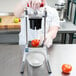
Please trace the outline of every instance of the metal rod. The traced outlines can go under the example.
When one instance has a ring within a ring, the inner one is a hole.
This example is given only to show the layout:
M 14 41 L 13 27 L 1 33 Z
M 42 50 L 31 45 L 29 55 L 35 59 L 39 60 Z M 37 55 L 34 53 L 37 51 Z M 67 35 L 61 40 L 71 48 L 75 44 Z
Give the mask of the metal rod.
M 44 16 L 44 39 L 43 44 L 44 46 L 44 42 L 46 38 L 46 22 L 47 12 L 45 7 L 44 11 L 45 15 Z
M 22 62 L 21 69 L 20 73 L 23 74 L 24 73 L 25 63 L 26 62 Z
M 24 11 L 24 18 L 26 22 L 25 21 L 26 25 L 25 24 L 26 28 L 26 43 L 23 56 L 22 65 L 20 73 L 22 73 L 23 75 L 24 71 L 26 58 L 26 54 L 28 51 L 28 32 L 27 28 L 28 30 L 27 25 L 27 8 L 25 8 Z
M 44 14 L 45 12 L 44 21 L 44 38 L 43 45 L 46 38 L 46 22 L 47 12 L 45 7 Z M 49 75 L 51 73 L 51 69 L 49 61 L 47 49 L 46 52 L 47 57 L 46 62 Z
M 73 1 L 71 1 L 71 6 L 70 17 L 70 21 L 72 21 L 72 13 L 73 5 Z
M 47 60 L 48 72 L 49 74 L 52 73 L 50 64 L 49 59 L 49 55 L 47 53 Z
M 28 12 L 27 11 L 27 7 L 24 11 L 25 13 L 25 17 L 24 15 L 25 19 L 26 23 L 25 21 L 26 25 L 25 24 L 26 27 L 26 45 L 28 48 L 28 32 L 27 28 L 28 30 L 27 25 L 27 16 Z

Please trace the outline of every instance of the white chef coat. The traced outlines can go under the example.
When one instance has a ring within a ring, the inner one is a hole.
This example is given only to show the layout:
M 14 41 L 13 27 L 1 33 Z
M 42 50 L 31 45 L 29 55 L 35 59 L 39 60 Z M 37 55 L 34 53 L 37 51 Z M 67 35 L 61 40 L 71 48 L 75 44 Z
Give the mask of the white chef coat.
M 43 11 L 45 7 L 46 7 L 47 12 L 46 25 L 46 32 L 47 32 L 50 26 L 56 26 L 60 27 L 60 22 L 57 10 L 56 9 L 46 5 L 47 6 L 43 7 L 39 9 L 39 13 L 42 13 L 43 15 Z M 44 32 L 44 20 L 42 17 L 42 25 L 40 26 L 42 26 L 40 30 L 34 30 L 30 29 L 29 23 L 29 19 L 28 22 L 28 40 L 31 41 L 31 40 L 39 38 L 40 34 L 43 34 Z M 21 31 L 19 35 L 19 45 L 25 45 L 26 43 L 26 24 L 24 23 L 26 23 L 24 18 L 21 18 Z M 33 9 L 29 8 L 28 9 L 28 14 L 32 13 Z

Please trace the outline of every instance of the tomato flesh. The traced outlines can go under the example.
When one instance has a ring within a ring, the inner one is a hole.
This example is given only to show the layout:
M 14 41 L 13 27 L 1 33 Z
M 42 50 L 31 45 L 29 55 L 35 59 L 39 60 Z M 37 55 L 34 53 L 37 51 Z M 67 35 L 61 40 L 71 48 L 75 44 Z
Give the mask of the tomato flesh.
M 43 7 L 44 5 L 43 1 L 40 5 L 40 7 Z
M 69 64 L 63 64 L 62 67 L 62 71 L 65 73 L 70 73 L 72 69 L 72 66 Z
M 40 40 L 36 39 L 35 39 L 31 41 L 31 45 L 34 47 L 38 47 L 40 42 Z
M 29 7 L 29 3 L 27 3 L 27 7 Z

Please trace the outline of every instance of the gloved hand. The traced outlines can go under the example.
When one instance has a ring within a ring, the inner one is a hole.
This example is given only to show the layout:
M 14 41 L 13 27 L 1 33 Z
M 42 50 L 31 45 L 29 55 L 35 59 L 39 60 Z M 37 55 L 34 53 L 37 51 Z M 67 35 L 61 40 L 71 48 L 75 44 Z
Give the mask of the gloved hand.
M 35 10 L 40 8 L 41 0 L 28 0 L 27 2 L 29 5 L 29 7 L 33 8 Z
M 47 33 L 46 36 L 45 40 L 44 40 L 44 36 L 42 35 L 40 35 L 40 45 L 42 45 L 44 41 L 44 44 L 47 48 L 48 48 L 52 46 L 53 40 L 51 37 L 51 33 Z
M 47 35 L 46 33 L 46 39 L 45 37 L 44 45 L 48 48 L 50 48 L 52 46 L 53 40 L 49 32 Z

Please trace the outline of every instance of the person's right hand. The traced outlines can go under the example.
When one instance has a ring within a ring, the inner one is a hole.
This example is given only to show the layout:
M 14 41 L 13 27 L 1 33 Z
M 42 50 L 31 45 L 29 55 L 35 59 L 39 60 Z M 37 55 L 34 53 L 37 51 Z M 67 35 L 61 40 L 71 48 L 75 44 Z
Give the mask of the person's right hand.
M 47 48 L 50 48 L 52 46 L 53 40 L 50 35 L 50 33 L 48 33 L 47 32 L 46 37 L 44 41 L 44 36 L 42 35 L 41 34 L 39 40 L 40 38 L 40 45 L 44 44 Z
M 27 6 L 33 8 L 34 10 L 39 9 L 39 8 L 44 6 L 44 3 L 41 3 L 41 0 L 28 0 L 27 2 Z
M 29 3 L 31 8 L 35 9 L 39 9 L 40 7 L 40 2 L 41 4 L 40 0 L 30 0 Z

